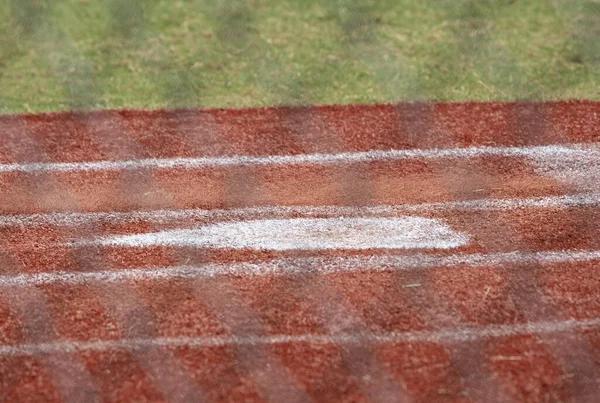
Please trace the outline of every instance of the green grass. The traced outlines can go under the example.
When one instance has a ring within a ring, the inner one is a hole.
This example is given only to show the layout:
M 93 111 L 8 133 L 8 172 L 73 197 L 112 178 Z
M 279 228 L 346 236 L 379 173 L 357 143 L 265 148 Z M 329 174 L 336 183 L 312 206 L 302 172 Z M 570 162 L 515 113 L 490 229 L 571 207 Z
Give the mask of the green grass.
M 6 0 L 0 4 L 0 112 L 7 113 L 99 108 L 230 107 L 317 103 L 366 103 L 405 100 L 503 100 L 526 99 L 544 100 L 568 98 L 600 99 L 600 0 L 590 0 L 158 0 Z

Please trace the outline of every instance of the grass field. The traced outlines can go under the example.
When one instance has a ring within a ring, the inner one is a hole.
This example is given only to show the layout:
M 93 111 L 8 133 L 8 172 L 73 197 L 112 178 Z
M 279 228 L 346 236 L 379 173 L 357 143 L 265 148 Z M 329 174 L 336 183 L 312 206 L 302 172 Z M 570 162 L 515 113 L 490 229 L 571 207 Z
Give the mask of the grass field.
M 194 106 L 227 107 L 319 103 L 366 103 L 405 100 L 490 100 L 582 98 L 600 100 L 600 17 L 600 3 L 596 0 L 343 0 L 204 0 L 9 0 L 0 3 L 0 112 L 8 113 L 105 108 L 152 108 Z

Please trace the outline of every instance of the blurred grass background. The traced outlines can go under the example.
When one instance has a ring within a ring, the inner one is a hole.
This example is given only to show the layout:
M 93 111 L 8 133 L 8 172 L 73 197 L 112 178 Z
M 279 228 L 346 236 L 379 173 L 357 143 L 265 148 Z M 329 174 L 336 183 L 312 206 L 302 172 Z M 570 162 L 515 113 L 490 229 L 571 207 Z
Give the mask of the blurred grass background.
M 407 100 L 545 100 L 571 98 L 600 99 L 600 0 L 168 0 L 5 0 L 0 3 L 0 113 L 109 108 L 237 107 L 288 104 L 368 103 Z

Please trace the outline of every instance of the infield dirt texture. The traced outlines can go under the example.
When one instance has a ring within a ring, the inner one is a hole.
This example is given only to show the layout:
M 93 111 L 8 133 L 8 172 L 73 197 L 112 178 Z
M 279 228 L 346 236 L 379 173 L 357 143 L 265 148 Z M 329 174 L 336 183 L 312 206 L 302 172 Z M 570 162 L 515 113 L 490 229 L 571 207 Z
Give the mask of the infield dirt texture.
M 396 105 L 295 107 L 230 110 L 122 111 L 0 116 L 0 401 L 73 402 L 321 401 L 434 402 L 597 402 L 600 392 L 600 103 L 574 101 L 546 103 L 404 103 Z

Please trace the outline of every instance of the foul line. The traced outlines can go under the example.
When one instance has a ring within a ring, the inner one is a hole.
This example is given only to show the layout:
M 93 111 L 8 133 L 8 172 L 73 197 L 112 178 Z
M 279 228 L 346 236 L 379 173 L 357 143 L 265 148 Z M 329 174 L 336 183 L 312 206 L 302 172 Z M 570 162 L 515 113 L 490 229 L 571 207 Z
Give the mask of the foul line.
M 388 344 L 421 342 L 434 343 L 452 343 L 469 342 L 487 339 L 526 335 L 561 333 L 597 329 L 600 325 L 600 318 L 579 320 L 573 319 L 560 321 L 540 322 L 480 327 L 464 327 L 434 331 L 418 331 L 378 333 L 358 333 L 287 335 L 260 336 L 184 337 L 172 337 L 145 339 L 139 338 L 116 340 L 84 341 L 67 341 L 37 344 L 0 345 L 0 356 L 22 356 L 44 354 L 71 354 L 83 351 L 137 350 L 153 348 L 175 348 L 179 347 L 202 348 L 221 347 L 231 345 L 266 345 L 296 343 L 323 344 Z
M 509 210 L 527 208 L 564 208 L 580 206 L 600 206 L 600 193 L 593 192 L 568 195 L 527 198 L 497 199 L 483 199 L 462 201 L 396 205 L 384 205 L 355 207 L 337 206 L 277 206 L 251 207 L 235 209 L 202 209 L 168 210 L 119 212 L 57 213 L 28 214 L 0 216 L 0 227 L 53 225 L 60 226 L 74 226 L 101 221 L 117 222 L 147 220 L 157 223 L 166 223 L 177 220 L 210 219 L 235 219 L 252 218 L 268 216 L 287 217 L 313 217 L 328 216 L 332 217 L 351 216 L 370 216 L 436 212 L 447 210 L 477 211 L 482 210 Z
M 0 276 L 0 287 L 22 287 L 52 284 L 64 284 L 73 285 L 97 282 L 113 282 L 135 280 L 155 281 L 160 280 L 180 280 L 222 276 L 228 275 L 237 276 L 298 275 L 310 273 L 327 274 L 341 272 L 407 270 L 416 269 L 429 269 L 453 267 L 464 265 L 474 267 L 495 267 L 510 265 L 552 264 L 600 260 L 600 250 L 586 251 L 578 250 L 569 251 L 513 252 L 482 254 L 459 254 L 444 256 L 423 254 L 404 256 L 382 255 L 351 257 L 331 257 L 285 258 L 259 263 L 243 262 L 227 264 L 208 264 L 196 266 L 183 266 L 131 269 L 117 269 L 94 272 L 83 272 L 65 271 L 42 273 L 32 273 Z
M 386 161 L 410 159 L 427 159 L 466 158 L 490 156 L 542 158 L 564 157 L 570 154 L 580 155 L 582 151 L 598 150 L 598 143 L 589 143 L 585 144 L 561 144 L 541 146 L 521 147 L 477 147 L 446 149 L 409 149 L 375 150 L 359 152 L 348 152 L 332 154 L 318 153 L 314 154 L 247 156 L 172 158 L 159 159 L 153 158 L 147 159 L 112 161 L 70 162 L 49 162 L 0 164 L 0 173 L 23 172 L 44 172 L 113 171 L 139 169 L 192 169 L 237 166 L 296 165 L 324 165 L 340 163 L 355 163 L 377 161 Z

